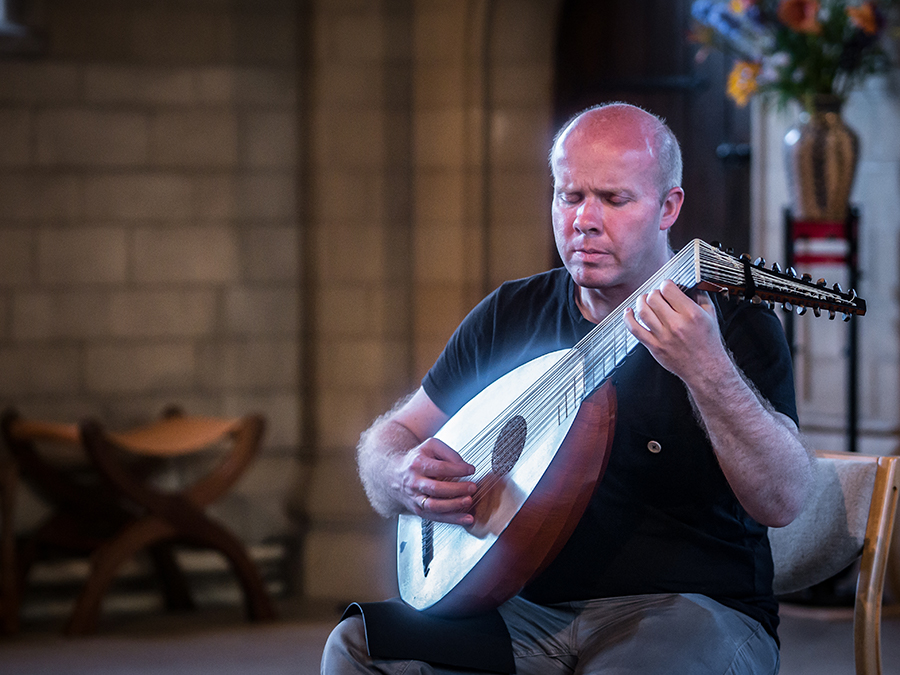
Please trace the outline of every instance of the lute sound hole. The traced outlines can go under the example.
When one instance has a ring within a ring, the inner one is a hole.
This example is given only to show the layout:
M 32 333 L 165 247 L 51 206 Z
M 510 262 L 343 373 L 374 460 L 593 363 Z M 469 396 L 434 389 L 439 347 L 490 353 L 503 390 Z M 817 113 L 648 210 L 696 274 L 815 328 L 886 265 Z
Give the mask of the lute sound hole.
M 523 450 L 527 435 L 527 423 L 523 417 L 517 415 L 508 420 L 502 429 L 495 443 L 492 454 L 492 470 L 495 475 L 500 476 L 507 474 L 517 462 Z

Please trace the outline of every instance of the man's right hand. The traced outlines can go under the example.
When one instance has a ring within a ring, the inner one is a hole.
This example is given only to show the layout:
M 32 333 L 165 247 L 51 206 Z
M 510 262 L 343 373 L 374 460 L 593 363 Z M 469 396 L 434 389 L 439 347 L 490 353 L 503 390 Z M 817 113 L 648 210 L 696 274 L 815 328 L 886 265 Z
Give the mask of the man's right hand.
M 463 460 L 458 453 L 441 441 L 434 438 L 429 438 L 404 455 L 398 468 L 399 481 L 395 488 L 399 493 L 399 499 L 409 512 L 430 520 L 467 526 L 474 523 L 474 518 L 469 512 L 473 505 L 473 496 L 477 488 L 473 481 L 460 480 L 474 473 L 475 467 Z

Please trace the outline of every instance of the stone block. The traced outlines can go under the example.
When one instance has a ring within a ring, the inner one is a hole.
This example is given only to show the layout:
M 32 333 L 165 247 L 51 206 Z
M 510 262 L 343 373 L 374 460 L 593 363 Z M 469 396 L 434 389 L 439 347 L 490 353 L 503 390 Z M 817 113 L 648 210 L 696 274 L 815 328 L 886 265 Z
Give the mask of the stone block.
M 7 396 L 15 404 L 17 398 L 29 395 L 74 395 L 79 391 L 81 380 L 81 349 L 73 345 L 43 346 L 22 346 L 0 347 L 0 371 L 3 375 L 0 379 L 0 395 Z
M 463 65 L 466 47 L 474 37 L 469 35 L 470 27 L 467 23 L 467 12 L 460 11 L 456 3 L 440 2 L 417 2 L 417 7 L 414 36 L 414 53 L 416 61 L 427 64 L 438 63 Z
M 343 338 L 330 340 L 326 348 L 321 350 L 317 357 L 318 370 L 317 375 L 317 385 L 320 391 L 332 390 L 340 392 L 357 388 L 368 389 L 378 388 L 384 383 L 383 376 L 384 346 L 382 342 L 374 338 L 366 339 Z
M 473 87 L 474 83 L 467 80 L 469 72 L 457 63 L 438 62 L 434 63 L 417 63 L 414 75 L 415 106 L 419 109 L 438 109 L 451 107 L 461 101 L 467 100 L 469 96 L 468 87 Z
M 231 69 L 228 77 L 231 81 L 231 100 L 236 104 L 249 106 L 254 105 L 260 105 L 275 107 L 290 107 L 295 105 L 298 97 L 297 92 L 298 80 L 296 67 L 292 66 L 282 68 L 268 67 L 238 67 Z M 225 80 L 219 79 L 219 86 L 223 84 Z M 206 85 L 210 86 L 212 82 L 207 80 Z
M 150 156 L 155 164 L 165 167 L 190 168 L 235 168 L 238 161 L 238 127 L 236 115 L 229 111 L 210 109 L 193 109 L 161 112 L 152 117 L 150 137 Z
M 107 291 L 93 290 L 60 290 L 58 291 L 39 291 L 18 293 L 13 297 L 12 318 L 12 333 L 16 340 L 45 340 L 98 338 L 108 336 L 110 328 L 110 295 Z
M 281 390 L 296 387 L 298 382 L 298 345 L 294 339 L 273 339 L 262 338 L 253 340 L 207 344 L 198 349 L 198 369 L 201 384 L 211 390 L 255 390 L 276 389 Z
M 417 198 L 415 202 L 415 217 L 417 222 L 433 226 L 438 224 L 454 226 L 459 226 L 463 218 L 464 209 L 471 196 L 467 194 L 464 186 L 465 178 L 460 172 L 445 171 L 440 169 L 424 169 L 416 173 L 415 188 Z
M 516 169 L 545 166 L 552 137 L 548 112 L 542 108 L 509 107 L 495 109 L 491 122 L 491 151 L 492 159 L 497 167 Z
M 320 447 L 333 449 L 342 448 L 355 448 L 360 438 L 360 434 L 371 425 L 375 418 L 384 413 L 387 409 L 375 409 L 371 401 L 372 395 L 361 388 L 353 390 L 330 391 L 326 389 L 317 395 L 316 416 Z M 355 467 L 351 475 L 355 476 Z
M 301 469 L 296 459 L 287 457 L 273 457 L 261 455 L 255 459 L 232 491 L 209 509 L 211 515 L 228 524 L 230 529 L 245 542 L 256 543 L 290 532 L 293 528 L 287 514 L 285 505 Z
M 243 278 L 249 281 L 299 282 L 300 262 L 299 228 L 295 226 L 275 227 L 254 227 L 241 229 L 238 233 L 240 245 L 239 252 Z
M 317 296 L 318 317 L 316 329 L 317 335 L 328 342 L 341 337 L 362 338 L 369 336 L 382 336 L 386 333 L 383 289 L 365 283 L 343 284 L 334 283 L 321 288 Z M 391 316 L 387 321 L 399 321 L 401 317 Z
M 190 180 L 181 174 L 151 173 L 93 174 L 85 177 L 84 198 L 84 211 L 87 216 L 96 219 L 146 220 L 151 219 L 172 219 L 187 220 L 192 214 L 192 186 Z
M 51 60 L 30 61 L 9 59 L 0 61 L 0 101 L 21 104 L 43 103 L 64 104 L 74 102 L 80 95 L 82 66 L 76 63 Z
M 272 389 L 268 390 L 246 390 L 242 392 L 224 393 L 222 397 L 223 406 L 221 414 L 238 416 L 250 413 L 260 413 L 266 417 L 266 429 L 264 439 L 264 448 L 297 448 L 301 437 L 300 401 L 295 389 Z
M 314 233 L 316 238 L 313 243 L 316 249 L 316 256 L 321 272 L 320 281 L 326 284 L 330 282 L 349 282 L 358 281 L 374 283 L 383 283 L 389 272 L 386 268 L 385 235 L 383 229 L 371 221 L 367 225 L 329 218 L 321 223 Z
M 551 228 L 550 210 L 551 206 L 552 181 L 548 171 L 524 167 L 493 172 L 490 183 L 490 209 L 489 222 L 492 229 L 496 227 L 518 228 L 522 231 L 519 245 L 538 247 L 547 255 L 546 243 L 550 240 Z
M 236 10 L 235 15 L 233 41 L 233 57 L 238 63 L 255 64 L 270 64 L 291 67 L 296 63 L 297 37 L 299 22 L 298 11 L 295 3 L 285 3 L 278 7 L 266 8 L 254 6 L 246 11 Z
M 384 88 L 385 73 L 382 69 L 371 67 L 361 67 L 357 64 L 341 64 L 333 62 L 325 62 L 316 67 L 321 76 L 314 78 L 313 87 L 313 99 L 320 105 L 327 108 L 350 107 L 379 107 L 383 105 L 385 97 Z
M 87 7 L 82 3 L 60 3 L 50 6 L 47 19 L 48 23 L 47 30 L 52 39 L 53 53 L 57 58 L 78 61 L 103 60 L 123 60 L 131 57 L 134 25 L 131 5 L 124 3 L 95 3 Z
M 127 251 L 126 234 L 121 228 L 107 227 L 87 227 L 83 228 L 41 228 L 38 238 L 38 278 L 41 283 L 53 285 L 70 285 L 104 283 L 121 283 L 125 281 L 127 269 Z
M 314 599 L 327 599 L 343 604 L 353 601 L 376 601 L 397 595 L 396 580 L 396 537 L 394 529 L 380 523 L 365 530 L 330 529 L 324 526 L 316 527 L 308 534 L 304 549 L 304 596 Z
M 383 172 L 375 172 L 362 169 L 349 169 L 336 166 L 319 171 L 315 177 L 315 202 L 307 208 L 312 211 L 322 207 L 317 204 L 327 205 L 327 218 L 336 222 L 361 222 L 364 217 L 366 223 L 377 223 L 384 219 L 385 183 Z
M 197 77 L 194 69 L 180 67 L 154 67 L 101 63 L 88 64 L 83 68 L 84 96 L 86 101 L 107 104 L 144 105 L 186 105 L 195 103 L 197 98 L 196 83 Z
M 36 114 L 36 159 L 39 164 L 47 166 L 87 167 L 138 166 L 146 162 L 148 154 L 148 121 L 143 113 L 137 112 L 75 108 L 42 110 Z
M 153 283 L 190 282 L 199 283 L 223 283 L 236 280 L 239 275 L 237 236 L 232 228 L 211 226 L 160 227 L 141 227 L 134 231 L 134 249 L 132 253 L 135 281 Z
M 34 278 L 34 265 L 35 255 L 34 232 L 31 228 L 0 228 L 0 287 L 9 287 L 24 286 L 32 282 Z
M 465 276 L 465 270 L 470 260 L 467 249 L 468 242 L 463 238 L 467 231 L 457 222 L 455 228 L 447 222 L 443 226 L 431 224 L 417 228 L 415 239 L 415 265 L 414 276 L 416 283 L 461 283 Z
M 223 12 L 214 7 L 204 7 L 197 5 L 151 5 L 139 5 L 133 10 L 130 49 L 137 60 L 152 63 L 180 63 L 197 64 L 220 63 L 226 60 L 231 53 L 233 42 L 234 18 L 230 12 Z
M 104 394 L 144 393 L 164 391 L 175 392 L 189 388 L 195 384 L 196 362 L 193 346 L 187 342 L 108 344 L 99 342 L 89 345 L 86 351 L 85 381 L 88 392 Z
M 456 327 L 472 307 L 466 307 L 462 297 L 462 289 L 453 284 L 433 283 L 421 283 L 416 286 L 414 301 L 415 305 L 415 331 L 417 339 L 443 337 L 444 343 L 449 338 Z
M 384 25 L 382 17 L 377 12 L 330 11 L 319 16 L 315 26 L 314 42 L 316 50 L 315 57 L 318 62 L 328 62 L 362 64 L 377 62 L 384 52 Z
M 235 182 L 235 194 L 234 205 L 237 218 L 262 220 L 269 219 L 285 220 L 295 218 L 297 213 L 298 183 L 295 171 L 268 170 L 264 171 L 261 170 L 238 176 Z
M 299 330 L 299 301 L 298 290 L 294 285 L 235 288 L 227 291 L 225 298 L 225 324 L 227 332 L 234 335 L 253 335 L 278 336 L 296 335 Z
M 354 168 L 382 169 L 385 158 L 386 149 L 385 132 L 385 125 L 388 121 L 383 111 L 364 108 L 349 109 L 343 106 L 334 108 L 318 109 L 314 114 L 311 149 L 316 165 L 326 170 L 339 167 L 343 169 Z
M 311 477 L 309 504 L 310 513 L 314 519 L 325 522 L 361 520 L 371 519 L 373 511 L 357 476 L 356 454 L 352 447 L 338 451 L 334 448 L 320 454 Z
M 241 165 L 255 168 L 268 167 L 291 169 L 296 166 L 298 153 L 297 114 L 294 110 L 284 111 L 249 110 L 242 114 L 240 125 L 242 155 L 240 160 Z
M 24 171 L 20 173 L 6 173 L 0 176 L 0 219 L 14 221 L 25 221 L 43 219 L 75 220 L 82 216 L 83 191 L 83 182 L 80 177 L 69 174 L 49 174 Z
M 417 116 L 414 133 L 415 163 L 419 168 L 432 168 L 461 169 L 466 164 L 466 148 L 468 143 L 473 143 L 479 140 L 467 137 L 465 112 L 461 109 L 448 108 L 446 109 L 425 111 Z
M 12 107 L 8 108 L 0 108 L 0 167 L 25 167 L 31 162 L 31 148 L 32 126 L 31 115 L 26 108 Z
M 217 295 L 213 289 L 201 289 L 176 287 L 163 290 L 116 290 L 111 296 L 110 319 L 110 331 L 113 336 L 131 338 L 166 337 L 201 337 L 213 334 L 216 328 L 217 308 Z

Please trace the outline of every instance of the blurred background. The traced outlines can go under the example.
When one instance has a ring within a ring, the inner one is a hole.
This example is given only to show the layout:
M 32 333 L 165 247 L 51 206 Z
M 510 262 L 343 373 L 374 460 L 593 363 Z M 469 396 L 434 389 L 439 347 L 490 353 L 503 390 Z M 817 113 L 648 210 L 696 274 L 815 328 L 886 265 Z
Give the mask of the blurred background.
M 259 412 L 269 421 L 261 453 L 233 491 L 210 511 L 245 543 L 275 598 L 299 598 L 331 607 L 395 594 L 394 525 L 371 512 L 355 471 L 355 443 L 372 420 L 415 387 L 467 310 L 499 283 L 556 265 L 550 230 L 548 148 L 556 128 L 574 112 L 592 103 L 626 99 L 665 117 L 684 146 L 686 203 L 672 236 L 676 248 L 697 236 L 773 262 L 785 259 L 784 215 L 787 199 L 781 143 L 799 111 L 756 99 L 742 109 L 725 96 L 730 61 L 717 52 L 697 61 L 688 0 L 295 0 L 6 0 L 0 59 L 0 404 L 29 416 L 67 422 L 95 416 L 115 430 L 146 422 L 172 402 L 195 414 L 222 416 Z M 861 136 L 861 156 L 851 199 L 860 209 L 858 293 L 868 301 L 869 314 L 859 322 L 857 442 L 862 451 L 891 455 L 900 435 L 896 261 L 900 250 L 900 110 L 893 74 L 872 77 L 846 102 L 844 118 Z M 804 317 L 796 322 L 800 422 L 816 448 L 844 449 L 848 441 L 848 325 Z M 22 600 L 23 625 L 65 615 L 85 566 L 39 566 Z M 224 566 L 198 553 L 184 558 L 188 577 L 206 580 L 211 598 L 239 602 Z M 43 518 L 45 505 L 22 484 L 16 494 L 16 532 L 26 533 Z M 122 608 L 155 606 L 139 584 L 117 590 Z M 824 265 L 811 274 L 846 284 L 848 271 L 840 265 Z

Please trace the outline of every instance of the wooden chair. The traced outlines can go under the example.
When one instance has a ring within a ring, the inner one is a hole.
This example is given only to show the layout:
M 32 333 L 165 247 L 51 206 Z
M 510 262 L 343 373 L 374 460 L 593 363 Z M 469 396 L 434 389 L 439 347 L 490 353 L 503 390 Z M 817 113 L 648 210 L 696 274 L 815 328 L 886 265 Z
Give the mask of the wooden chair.
M 16 500 L 17 474 L 14 464 L 9 458 L 0 455 L 0 633 L 14 633 L 18 630 L 19 612 L 17 572 L 15 549 L 14 516 Z
M 92 633 L 96 630 L 102 599 L 123 564 L 140 552 L 147 552 L 163 584 L 167 608 L 178 609 L 193 607 L 188 585 L 171 550 L 174 544 L 186 544 L 214 549 L 224 554 L 243 588 L 247 616 L 252 619 L 273 619 L 275 610 L 259 574 L 239 539 L 205 513 L 205 508 L 228 492 L 257 454 L 264 429 L 264 419 L 258 415 L 227 419 L 169 414 L 148 425 L 121 433 L 112 433 L 92 419 L 77 425 L 28 420 L 9 410 L 0 423 L 2 435 L 18 465 L 23 479 L 51 505 L 52 513 L 22 548 L 19 582 L 23 585 L 32 562 L 56 551 L 88 553 L 91 558 L 90 573 L 64 631 L 71 635 Z M 221 449 L 223 457 L 206 473 L 179 490 L 164 489 L 154 484 L 154 468 L 167 462 L 212 448 Z M 56 455 L 41 450 L 48 444 L 56 448 Z
M 817 488 L 799 517 L 787 527 L 768 530 L 775 566 L 775 595 L 784 595 L 808 588 L 834 576 L 858 560 L 859 567 L 853 618 L 856 671 L 858 675 L 880 675 L 882 671 L 880 637 L 882 606 L 888 556 L 894 525 L 900 482 L 900 457 L 867 456 L 856 453 L 820 453 L 817 458 Z

